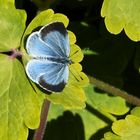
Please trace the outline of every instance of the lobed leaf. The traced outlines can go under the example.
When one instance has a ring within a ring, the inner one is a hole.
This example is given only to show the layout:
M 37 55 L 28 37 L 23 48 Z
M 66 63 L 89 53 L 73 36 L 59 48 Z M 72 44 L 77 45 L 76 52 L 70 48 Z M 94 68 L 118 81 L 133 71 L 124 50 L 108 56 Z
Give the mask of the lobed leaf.
M 0 65 L 2 66 L 0 70 L 0 86 L 1 84 L 0 93 L 0 126 L 1 124 L 0 131 L 0 139 L 7 140 L 23 140 L 27 139 L 28 133 L 28 128 L 33 129 L 37 128 L 39 124 L 40 119 L 40 115 L 41 105 L 38 99 L 38 95 L 34 92 L 27 79 L 25 73 L 23 69 L 23 67 L 19 61 L 15 59 L 14 60 L 9 57 L 5 55 L 0 54 Z
M 26 17 L 26 13 L 22 10 L 17 10 L 10 7 L 11 8 L 5 8 L 1 7 L 0 10 L 0 28 L 1 26 L 0 33 L 0 52 L 4 52 L 9 51 L 12 49 L 17 48 L 19 48 L 21 39 L 25 28 Z
M 70 58 L 73 62 L 81 62 L 83 58 L 83 54 L 80 48 L 80 47 L 75 44 L 73 44 L 72 46 L 71 44 Z
M 94 87 L 95 86 L 89 85 L 90 86 L 86 87 L 86 92 L 87 98 L 88 98 L 90 102 L 89 101 L 90 105 L 91 105 L 99 109 L 100 110 L 116 115 L 122 115 L 128 112 L 129 111 L 129 107 L 127 106 L 125 101 L 124 99 L 120 97 L 111 96 L 107 95 L 109 94 L 103 93 L 99 90 Z
M 56 104 L 60 104 L 64 106 L 65 108 L 70 109 L 80 109 L 85 108 L 85 103 L 86 99 L 84 91 L 82 88 L 77 86 L 68 84 L 65 88 L 60 94 L 56 94 L 54 93 L 50 95 L 47 95 L 47 99 L 51 101 L 52 103 Z
M 104 134 L 104 138 L 100 139 L 103 140 L 123 140 L 118 136 L 116 135 L 111 132 L 108 132 Z
M 139 135 L 140 127 L 140 118 L 139 113 L 140 115 L 139 111 L 140 113 L 140 107 L 137 107 L 132 110 L 130 115 L 127 115 L 125 119 L 122 119 L 114 122 L 112 126 L 112 131 L 113 129 L 114 134 L 110 132 L 106 133 L 105 136 L 105 140 L 111 140 L 111 137 L 114 140 L 114 139 L 117 140 L 139 140 L 140 138 L 140 133 Z
M 105 17 L 105 23 L 108 30 L 110 32 L 114 34 L 118 34 L 119 33 L 124 29 L 124 30 L 126 34 L 131 40 L 135 41 L 139 41 L 140 39 L 140 14 L 139 16 L 140 6 L 139 8 L 140 1 L 138 0 L 112 0 L 104 0 L 103 5 L 101 11 L 102 18 L 103 17 Z
M 69 40 L 70 38 L 70 43 L 72 46 L 75 42 L 76 44 L 76 38 L 75 34 L 71 31 L 68 30 Z

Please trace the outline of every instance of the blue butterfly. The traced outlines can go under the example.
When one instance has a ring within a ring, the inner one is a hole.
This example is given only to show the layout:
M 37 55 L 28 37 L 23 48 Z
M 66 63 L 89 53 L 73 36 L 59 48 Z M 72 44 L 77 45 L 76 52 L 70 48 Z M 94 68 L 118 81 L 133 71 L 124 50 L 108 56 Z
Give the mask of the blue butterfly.
M 68 81 L 69 75 L 69 64 L 73 64 L 69 57 L 70 53 L 70 48 L 69 39 L 67 31 L 64 26 L 63 23 L 59 22 L 54 22 L 52 23 L 42 27 L 39 31 L 34 32 L 29 36 L 27 40 L 26 47 L 27 53 L 33 58 L 27 63 L 26 68 L 26 72 L 29 78 L 34 82 L 44 89 L 50 92 L 61 92 L 64 88 Z

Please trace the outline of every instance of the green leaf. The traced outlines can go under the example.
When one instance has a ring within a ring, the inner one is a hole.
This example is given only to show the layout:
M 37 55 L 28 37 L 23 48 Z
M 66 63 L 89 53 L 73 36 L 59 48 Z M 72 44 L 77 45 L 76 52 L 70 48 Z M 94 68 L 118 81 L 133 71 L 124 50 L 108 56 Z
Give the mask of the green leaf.
M 114 134 L 109 132 L 105 134 L 105 140 L 113 140 L 111 139 L 115 140 L 113 139 L 118 140 L 139 140 L 140 138 L 140 133 L 139 135 L 140 127 L 140 107 L 137 107 L 132 110 L 130 115 L 127 115 L 125 119 L 122 119 L 114 122 L 112 126 L 112 131 L 113 129 Z
M 11 8 L 2 8 L 1 6 L 0 11 L 0 28 L 1 26 L 0 33 L 0 52 L 10 51 L 11 49 L 18 48 L 20 45 L 21 38 L 23 34 L 25 27 L 26 18 L 26 14 L 25 11 L 21 10 L 17 10 L 10 7 Z
M 9 8 L 14 8 L 14 6 L 15 0 L 0 0 L 0 7 L 8 8 L 11 7 Z
M 115 133 L 121 137 L 122 137 L 123 140 L 136 140 L 140 139 L 139 130 L 140 132 L 140 118 L 132 115 L 128 115 L 125 119 L 126 120 L 119 120 L 113 123 L 112 129 L 114 132 Z
M 1 86 L 0 91 L 0 139 L 7 140 L 26 140 L 28 135 L 28 128 L 33 129 L 37 128 L 39 124 L 40 118 L 41 103 L 38 99 L 38 95 L 33 91 L 31 86 L 30 86 L 29 82 L 26 77 L 23 67 L 20 62 L 16 59 L 11 59 L 10 57 L 1 54 L 0 57 L 0 65 L 2 66 L 0 70 L 0 76 L 1 74 L 0 83 Z
M 131 114 L 136 116 L 139 117 L 140 117 L 140 107 L 135 107 L 132 111 L 131 109 Z
M 75 34 L 71 31 L 68 30 L 68 32 L 70 43 L 71 45 L 75 43 L 76 43 L 76 38 Z
M 90 86 L 86 87 L 86 94 L 89 101 L 90 101 L 89 104 L 97 108 L 102 111 L 110 113 L 116 115 L 122 115 L 129 111 L 129 107 L 126 104 L 125 100 L 120 97 L 109 96 L 108 94 L 104 93 L 103 93 L 99 90 L 94 87 L 95 86 L 89 85 Z
M 104 134 L 104 138 L 100 139 L 103 140 L 123 140 L 118 136 L 116 135 L 111 132 L 108 132 Z
M 65 108 L 70 109 L 80 109 L 85 108 L 85 103 L 86 99 L 85 94 L 82 88 L 77 86 L 71 85 L 67 85 L 63 91 L 59 94 L 56 94 L 54 93 L 48 96 L 47 94 L 47 99 L 51 101 L 52 103 L 59 104 L 63 105 Z
M 73 62 L 77 62 L 77 63 L 82 61 L 83 57 L 83 54 L 80 48 L 80 47 L 75 44 L 74 44 L 72 45 L 71 46 L 70 54 L 70 58 Z M 78 53 L 77 54 L 77 52 L 78 52 Z
M 140 9 L 140 5 L 139 7 L 140 1 L 138 0 L 104 0 L 101 12 L 102 17 L 105 17 L 105 23 L 108 30 L 110 32 L 114 34 L 118 34 L 119 33 L 124 29 L 125 32 L 130 39 L 134 41 L 139 41 L 140 39 L 140 15 L 139 13 Z

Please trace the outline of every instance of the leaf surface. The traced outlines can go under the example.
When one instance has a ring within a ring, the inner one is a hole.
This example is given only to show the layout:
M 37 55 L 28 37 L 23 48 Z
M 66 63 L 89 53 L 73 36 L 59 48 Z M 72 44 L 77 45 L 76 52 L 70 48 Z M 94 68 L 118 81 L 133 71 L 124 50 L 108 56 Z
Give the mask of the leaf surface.
M 38 99 L 38 98 L 37 94 L 33 91 L 26 77 L 23 67 L 19 61 L 15 59 L 14 60 L 5 55 L 0 54 L 0 65 L 2 66 L 0 70 L 0 86 L 1 84 L 0 93 L 0 126 L 1 124 L 0 131 L 0 139 L 7 140 L 26 140 L 28 135 L 28 128 L 33 129 L 37 128 L 39 124 L 40 116 L 41 105 Z
M 0 52 L 4 52 L 9 51 L 12 49 L 18 48 L 20 47 L 20 43 L 23 33 L 25 29 L 26 15 L 25 11 L 21 10 L 17 10 L 13 8 L 9 7 L 11 8 L 6 8 L 0 7 L 0 28 L 1 26 L 0 33 Z
M 140 1 L 138 0 L 112 0 L 104 0 L 101 12 L 102 17 L 105 17 L 105 23 L 108 30 L 110 32 L 114 34 L 118 34 L 119 33 L 124 29 L 125 32 L 130 39 L 134 41 L 139 41 L 140 39 L 140 13 L 139 15 L 140 7 Z
M 131 112 L 132 113 L 128 115 L 124 118 L 126 119 L 121 119 L 117 121 L 114 122 L 112 126 L 112 131 L 113 129 L 114 134 L 110 132 L 108 132 L 104 135 L 105 139 L 106 140 L 111 140 L 111 137 L 114 140 L 139 140 L 140 138 L 140 133 L 139 135 L 140 127 L 140 107 L 138 107 L 134 108 Z
M 102 111 L 110 113 L 116 115 L 122 115 L 129 111 L 129 107 L 126 104 L 125 100 L 120 97 L 109 96 L 107 93 L 104 93 L 94 87 L 95 86 L 89 85 L 90 86 L 86 87 L 86 94 L 89 101 L 89 104 L 97 108 Z

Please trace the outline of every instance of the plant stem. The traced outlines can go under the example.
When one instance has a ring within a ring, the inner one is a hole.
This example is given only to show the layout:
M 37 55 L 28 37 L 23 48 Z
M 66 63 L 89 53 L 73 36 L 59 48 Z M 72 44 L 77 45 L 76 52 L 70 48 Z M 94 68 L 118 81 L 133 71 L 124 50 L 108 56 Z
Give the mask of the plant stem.
M 42 108 L 41 115 L 40 126 L 39 127 L 35 132 L 33 140 L 43 140 L 43 137 L 45 132 L 47 120 L 48 113 L 50 105 L 50 101 L 49 101 L 46 99 L 45 98 Z
M 11 52 L 12 54 L 10 56 L 11 59 L 18 58 L 16 57 L 21 57 L 22 55 L 22 54 L 19 50 L 15 49 L 12 49 Z
M 129 94 L 128 93 L 113 86 L 109 84 L 99 80 L 93 77 L 89 76 L 88 76 L 90 80 L 91 84 L 95 85 L 95 86 L 104 91 L 113 95 L 122 97 L 123 98 L 129 103 L 135 105 L 140 106 L 140 99 L 139 98 Z

